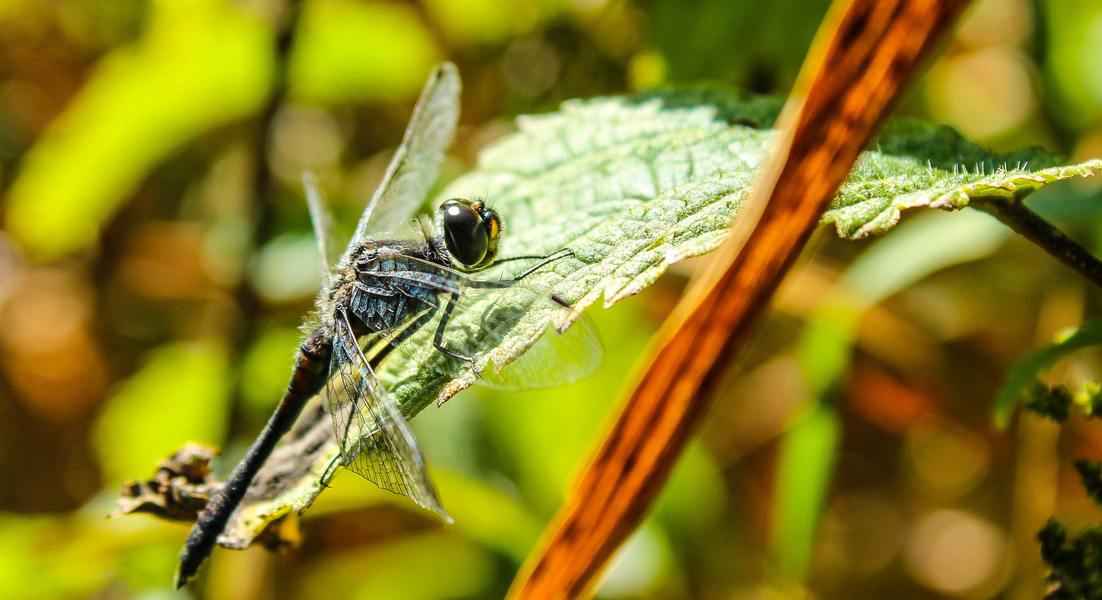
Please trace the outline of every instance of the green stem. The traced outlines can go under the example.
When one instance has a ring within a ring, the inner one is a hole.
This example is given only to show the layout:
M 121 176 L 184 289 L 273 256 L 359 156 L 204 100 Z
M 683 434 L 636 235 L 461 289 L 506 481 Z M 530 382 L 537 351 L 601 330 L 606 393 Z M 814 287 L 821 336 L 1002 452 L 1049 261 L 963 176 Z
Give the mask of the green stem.
M 273 79 L 267 99 L 256 121 L 251 142 L 251 153 L 254 165 L 251 200 L 252 227 L 249 238 L 248 252 L 250 257 L 272 239 L 275 220 L 275 186 L 268 158 L 268 152 L 273 134 L 276 116 L 287 95 L 288 87 L 287 74 L 290 54 L 303 4 L 303 0 L 289 0 L 275 25 Z M 231 406 L 241 406 L 242 391 L 241 366 L 246 349 L 254 342 L 259 325 L 259 316 L 262 312 L 262 302 L 248 277 L 243 277 L 234 294 L 241 318 L 230 336 L 230 344 L 235 363 L 234 369 L 237 374 Z

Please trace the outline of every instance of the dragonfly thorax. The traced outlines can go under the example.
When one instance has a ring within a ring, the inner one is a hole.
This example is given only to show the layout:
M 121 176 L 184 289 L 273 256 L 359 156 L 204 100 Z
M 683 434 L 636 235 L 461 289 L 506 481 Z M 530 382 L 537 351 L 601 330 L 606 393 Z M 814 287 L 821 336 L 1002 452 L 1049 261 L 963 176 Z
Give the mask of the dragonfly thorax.
M 366 327 L 366 332 L 389 332 L 410 318 L 439 305 L 441 294 L 458 291 L 449 266 L 450 258 L 434 239 L 426 237 L 421 239 L 371 240 L 361 246 L 352 256 L 334 305 L 345 307 L 352 317 L 354 329 L 359 329 L 357 321 Z
M 441 295 L 461 292 L 456 271 L 474 272 L 492 265 L 496 257 L 501 225 L 499 216 L 483 202 L 454 198 L 444 202 L 437 212 L 435 222 L 438 235 L 432 235 L 428 223 L 422 223 L 421 234 L 403 239 L 367 239 L 352 249 L 332 297 L 331 306 L 345 307 L 365 328 L 365 332 L 387 332 L 397 327 L 409 318 L 439 307 Z

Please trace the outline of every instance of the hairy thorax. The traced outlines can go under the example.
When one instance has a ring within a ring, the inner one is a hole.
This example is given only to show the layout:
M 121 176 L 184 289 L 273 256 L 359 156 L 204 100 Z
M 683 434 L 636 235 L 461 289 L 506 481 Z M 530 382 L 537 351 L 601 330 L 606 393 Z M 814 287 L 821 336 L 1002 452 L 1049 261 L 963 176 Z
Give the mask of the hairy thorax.
M 438 250 L 430 238 L 410 240 L 371 240 L 355 250 L 338 276 L 338 284 L 334 288 L 331 304 L 336 310 L 346 309 L 354 329 L 364 328 L 360 335 L 371 332 L 384 333 L 394 329 L 406 320 L 439 305 L 441 296 L 446 293 L 460 291 L 450 273 L 448 256 Z

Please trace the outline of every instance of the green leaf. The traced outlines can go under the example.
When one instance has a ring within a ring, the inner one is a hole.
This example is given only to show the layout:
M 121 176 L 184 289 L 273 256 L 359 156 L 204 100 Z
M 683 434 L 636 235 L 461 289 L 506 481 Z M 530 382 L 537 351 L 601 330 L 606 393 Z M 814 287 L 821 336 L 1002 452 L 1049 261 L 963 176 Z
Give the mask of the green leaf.
M 828 394 L 848 369 L 853 342 L 860 319 L 866 310 L 899 291 L 944 268 L 990 255 L 1012 232 L 984 214 L 971 212 L 954 215 L 928 213 L 915 218 L 890 237 L 876 241 L 844 272 L 835 288 L 806 320 L 804 331 L 799 343 L 800 366 L 812 396 L 821 397 Z
M 809 394 L 805 414 L 783 438 L 775 496 L 777 500 L 770 543 L 777 574 L 788 584 L 805 581 L 818 525 L 826 508 L 826 490 L 835 462 L 837 427 L 834 402 L 839 386 L 848 370 L 860 319 L 868 308 L 935 272 L 956 264 L 990 255 L 1012 232 L 984 214 L 973 212 L 955 215 L 928 213 L 911 220 L 896 233 L 871 245 L 841 276 L 835 288 L 807 319 L 798 346 L 799 363 Z
M 353 0 L 330 0 L 326 2 L 305 2 L 289 68 L 292 96 L 305 101 L 326 103 L 413 94 L 421 88 L 424 74 L 430 71 L 439 60 L 439 49 L 434 34 L 427 29 L 420 15 L 413 7 L 388 2 Z
M 136 44 L 113 50 L 97 64 L 85 86 L 26 156 L 11 189 L 5 215 L 6 226 L 30 256 L 53 259 L 94 243 L 104 225 L 149 171 L 180 147 L 211 129 L 256 113 L 271 90 L 274 42 L 264 21 L 231 2 L 156 2 L 151 5 L 150 25 Z M 337 1 L 306 4 L 300 33 L 290 59 L 290 88 L 295 99 L 329 102 L 372 97 L 392 98 L 416 92 L 436 59 L 436 45 L 415 11 L 388 3 Z
M 1102 319 L 1088 322 L 1072 333 L 1061 336 L 1061 340 L 1031 353 L 1016 364 L 1011 370 L 995 401 L 995 420 L 998 427 L 1005 427 L 1015 406 L 1027 391 L 1034 385 L 1041 373 L 1050 369 L 1063 358 L 1078 350 L 1102 344 Z
M 311 568 L 296 584 L 296 592 L 300 590 L 303 597 L 332 598 L 334 588 L 342 590 L 342 597 L 359 598 L 383 598 L 397 600 L 432 600 L 462 597 L 477 597 L 491 587 L 499 565 L 491 553 L 461 536 L 439 531 L 368 546 L 364 550 L 353 549 L 331 555 Z
M 778 462 L 778 478 L 770 538 L 770 554 L 778 576 L 785 583 L 801 582 L 805 580 L 814 547 L 815 536 L 834 467 L 841 424 L 835 407 L 826 403 L 815 403 L 800 417 L 783 439 Z
M 108 402 L 95 425 L 95 443 L 107 481 L 119 482 L 132 478 L 188 440 L 201 440 L 211 444 L 223 438 L 226 421 L 226 406 L 229 395 L 229 379 L 224 352 L 214 345 L 199 342 L 164 346 L 152 352 L 146 365 L 126 381 Z
M 567 247 L 574 253 L 532 276 L 530 281 L 582 309 L 602 299 L 605 308 L 646 288 L 674 263 L 710 252 L 724 241 L 775 136 L 768 128 L 779 110 L 779 102 L 711 88 L 565 102 L 558 113 L 518 118 L 518 130 L 482 151 L 477 168 L 451 183 L 439 197 L 488 197 L 505 223 L 500 255 L 542 255 Z M 1052 181 L 1102 171 L 1102 160 L 1068 168 L 1054 167 L 1056 156 L 1038 150 L 999 156 L 945 128 L 905 122 L 886 130 L 876 151 L 866 152 L 823 219 L 851 239 L 891 229 L 903 208 L 925 206 L 955 210 L 967 205 L 970 196 L 985 195 L 1018 199 Z M 339 467 L 339 455 L 327 414 L 316 399 L 261 473 L 220 542 L 236 546 L 246 546 L 260 526 L 288 510 L 304 510 Z M 441 403 L 474 382 L 473 375 L 443 368 L 440 352 L 412 358 L 395 355 L 378 372 L 408 418 L 435 400 Z M 497 344 L 478 357 L 480 363 L 506 364 L 542 335 L 549 312 L 531 311 L 522 304 L 508 307 L 525 315 Z M 478 346 L 479 341 L 462 339 L 475 329 L 481 311 L 472 311 L 455 323 L 453 343 Z M 428 348 L 432 331 L 421 331 L 418 339 Z
M 101 226 L 150 168 L 182 143 L 219 124 L 244 116 L 259 108 L 271 78 L 271 35 L 259 21 L 240 11 L 211 2 L 182 4 L 156 2 L 148 32 L 137 45 L 115 50 L 100 61 L 90 79 L 72 103 L 26 155 L 21 172 L 11 187 L 5 224 L 29 254 L 44 259 L 55 258 L 96 241 Z
M 990 256 L 1014 233 L 986 214 L 976 211 L 970 211 L 951 215 L 939 212 L 929 212 L 918 216 L 890 236 L 878 240 L 847 268 L 840 281 L 849 294 L 860 296 L 859 306 L 862 310 L 876 304 L 931 275 L 952 266 Z

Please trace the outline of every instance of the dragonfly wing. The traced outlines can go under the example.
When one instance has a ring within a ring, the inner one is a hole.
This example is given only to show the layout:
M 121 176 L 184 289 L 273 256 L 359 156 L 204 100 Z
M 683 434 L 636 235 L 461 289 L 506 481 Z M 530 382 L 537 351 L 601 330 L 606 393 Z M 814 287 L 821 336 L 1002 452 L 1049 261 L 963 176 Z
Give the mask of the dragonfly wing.
M 398 350 L 426 368 L 450 375 L 466 365 L 433 347 L 435 335 L 440 332 L 440 345 L 451 352 L 471 358 L 479 383 L 488 387 L 513 390 L 557 386 L 575 381 L 595 370 L 603 361 L 603 348 L 592 319 L 559 300 L 548 290 L 521 280 L 483 280 L 443 266 L 406 256 L 407 269 L 388 272 L 399 289 L 417 287 L 434 292 L 417 296 L 425 309 L 434 311 L 434 318 L 414 336 L 388 336 Z
M 422 453 L 414 436 L 392 397 L 378 381 L 370 365 L 364 356 L 346 318 L 337 318 L 333 355 L 333 376 L 330 380 L 329 398 L 338 439 L 342 440 L 342 457 L 345 468 L 364 477 L 381 488 L 410 498 L 422 507 L 438 512 L 448 523 L 453 521 L 441 505 L 426 470 Z
M 327 285 L 331 277 L 331 267 L 337 264 L 340 255 L 333 255 L 339 248 L 335 241 L 335 232 L 332 215 L 326 204 L 316 177 L 309 171 L 302 173 L 302 181 L 315 235 L 318 245 L 324 274 L 323 287 Z
M 356 414 L 360 409 L 361 400 L 357 392 L 358 387 L 356 377 L 355 362 L 348 357 L 349 353 L 346 348 L 349 343 L 357 344 L 348 327 L 339 322 L 334 326 L 333 347 L 330 362 L 329 376 L 326 386 L 326 396 L 336 439 L 340 445 L 342 460 L 342 464 L 348 464 L 354 457 L 353 448 L 345 441 L 354 434 L 353 426 L 356 422 Z
M 491 367 L 483 370 L 477 383 L 490 388 L 510 390 L 551 387 L 572 383 L 588 375 L 597 369 L 603 361 L 604 349 L 599 335 L 591 318 L 584 314 L 577 314 L 566 330 L 562 331 L 552 322 L 518 358 L 500 367 Z
M 452 63 L 446 62 L 437 67 L 424 87 L 402 141 L 390 163 L 382 181 L 365 209 L 353 237 L 352 246 L 369 234 L 388 230 L 411 219 L 423 203 L 430 188 L 437 178 L 445 152 L 452 141 L 459 115 L 459 99 L 461 84 L 457 69 Z

